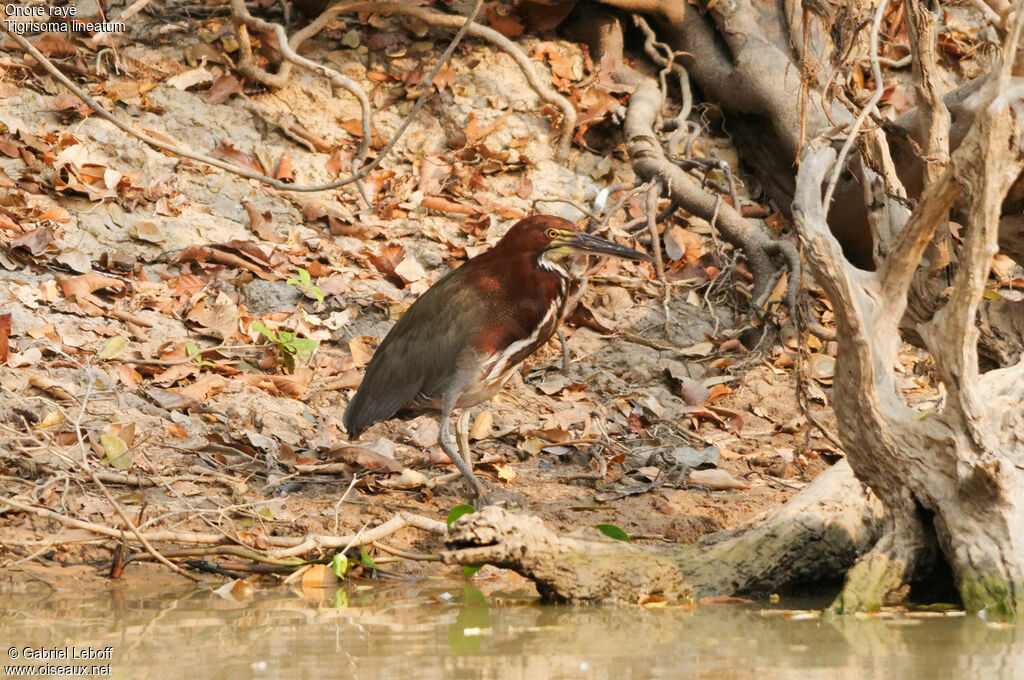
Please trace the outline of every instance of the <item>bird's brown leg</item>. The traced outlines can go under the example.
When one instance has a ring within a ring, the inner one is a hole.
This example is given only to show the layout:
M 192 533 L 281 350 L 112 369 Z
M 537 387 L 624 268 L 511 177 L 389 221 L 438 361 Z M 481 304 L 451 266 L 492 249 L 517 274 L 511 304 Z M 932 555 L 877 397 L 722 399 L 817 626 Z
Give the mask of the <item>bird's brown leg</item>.
M 440 428 L 439 442 L 442 448 L 462 474 L 466 482 L 471 498 L 476 506 L 486 504 L 485 487 L 475 478 L 470 464 L 456 451 L 456 442 L 449 427 L 450 415 L 450 408 L 442 411 L 439 424 Z M 468 444 L 466 448 L 468 453 Z
M 465 461 L 468 467 L 472 470 L 473 464 L 472 455 L 469 446 L 469 419 L 470 413 L 469 409 L 463 409 L 456 423 L 455 435 L 459 453 Z
M 562 371 L 564 372 L 569 370 L 571 362 L 571 355 L 563 329 L 559 328 L 557 334 L 560 343 L 562 354 Z

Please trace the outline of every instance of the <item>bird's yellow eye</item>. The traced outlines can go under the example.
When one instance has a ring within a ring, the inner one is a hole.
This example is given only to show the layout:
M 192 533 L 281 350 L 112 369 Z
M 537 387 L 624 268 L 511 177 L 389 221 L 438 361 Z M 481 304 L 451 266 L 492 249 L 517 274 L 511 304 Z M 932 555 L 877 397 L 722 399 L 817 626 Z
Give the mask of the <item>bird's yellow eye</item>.
M 549 229 L 546 233 L 547 237 L 550 239 L 554 239 L 558 236 L 558 232 L 557 231 L 553 229 Z

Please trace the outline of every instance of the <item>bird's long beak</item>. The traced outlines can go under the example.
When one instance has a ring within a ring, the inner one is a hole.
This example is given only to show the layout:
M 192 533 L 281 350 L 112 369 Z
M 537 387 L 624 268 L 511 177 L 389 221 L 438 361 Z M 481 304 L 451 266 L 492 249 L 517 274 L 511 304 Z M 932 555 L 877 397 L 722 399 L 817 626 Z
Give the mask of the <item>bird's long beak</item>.
M 564 245 L 574 250 L 579 251 L 633 260 L 652 261 L 651 256 L 634 249 L 579 231 L 574 231 L 570 238 L 565 239 Z

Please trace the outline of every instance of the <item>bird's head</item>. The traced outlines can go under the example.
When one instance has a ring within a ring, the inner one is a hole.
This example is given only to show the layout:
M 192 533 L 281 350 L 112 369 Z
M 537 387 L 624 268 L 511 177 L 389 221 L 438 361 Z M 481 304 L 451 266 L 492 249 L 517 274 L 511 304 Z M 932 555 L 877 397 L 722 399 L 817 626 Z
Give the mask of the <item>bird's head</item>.
M 559 217 L 548 215 L 536 215 L 521 220 L 508 231 L 496 247 L 500 247 L 512 252 L 526 253 L 536 256 L 556 256 L 577 253 L 590 253 L 634 260 L 651 261 L 652 257 L 639 251 L 587 233 L 576 229 L 572 223 Z

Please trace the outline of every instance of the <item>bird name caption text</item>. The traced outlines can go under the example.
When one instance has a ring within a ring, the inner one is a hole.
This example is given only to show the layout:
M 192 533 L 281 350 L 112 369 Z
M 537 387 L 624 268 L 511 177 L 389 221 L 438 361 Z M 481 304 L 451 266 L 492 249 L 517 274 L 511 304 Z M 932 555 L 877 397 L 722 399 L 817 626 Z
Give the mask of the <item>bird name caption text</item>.
M 94 33 L 125 32 L 125 24 L 121 22 L 87 21 L 77 18 L 77 7 L 72 5 L 64 6 L 25 5 L 10 3 L 3 5 L 3 24 L 6 31 L 22 35 L 29 33 L 80 31 Z
M 8 658 L 13 661 L 19 661 L 26 665 L 3 665 L 4 676 L 26 675 L 33 676 L 110 676 L 113 647 L 71 646 L 55 647 L 10 646 L 7 651 Z

